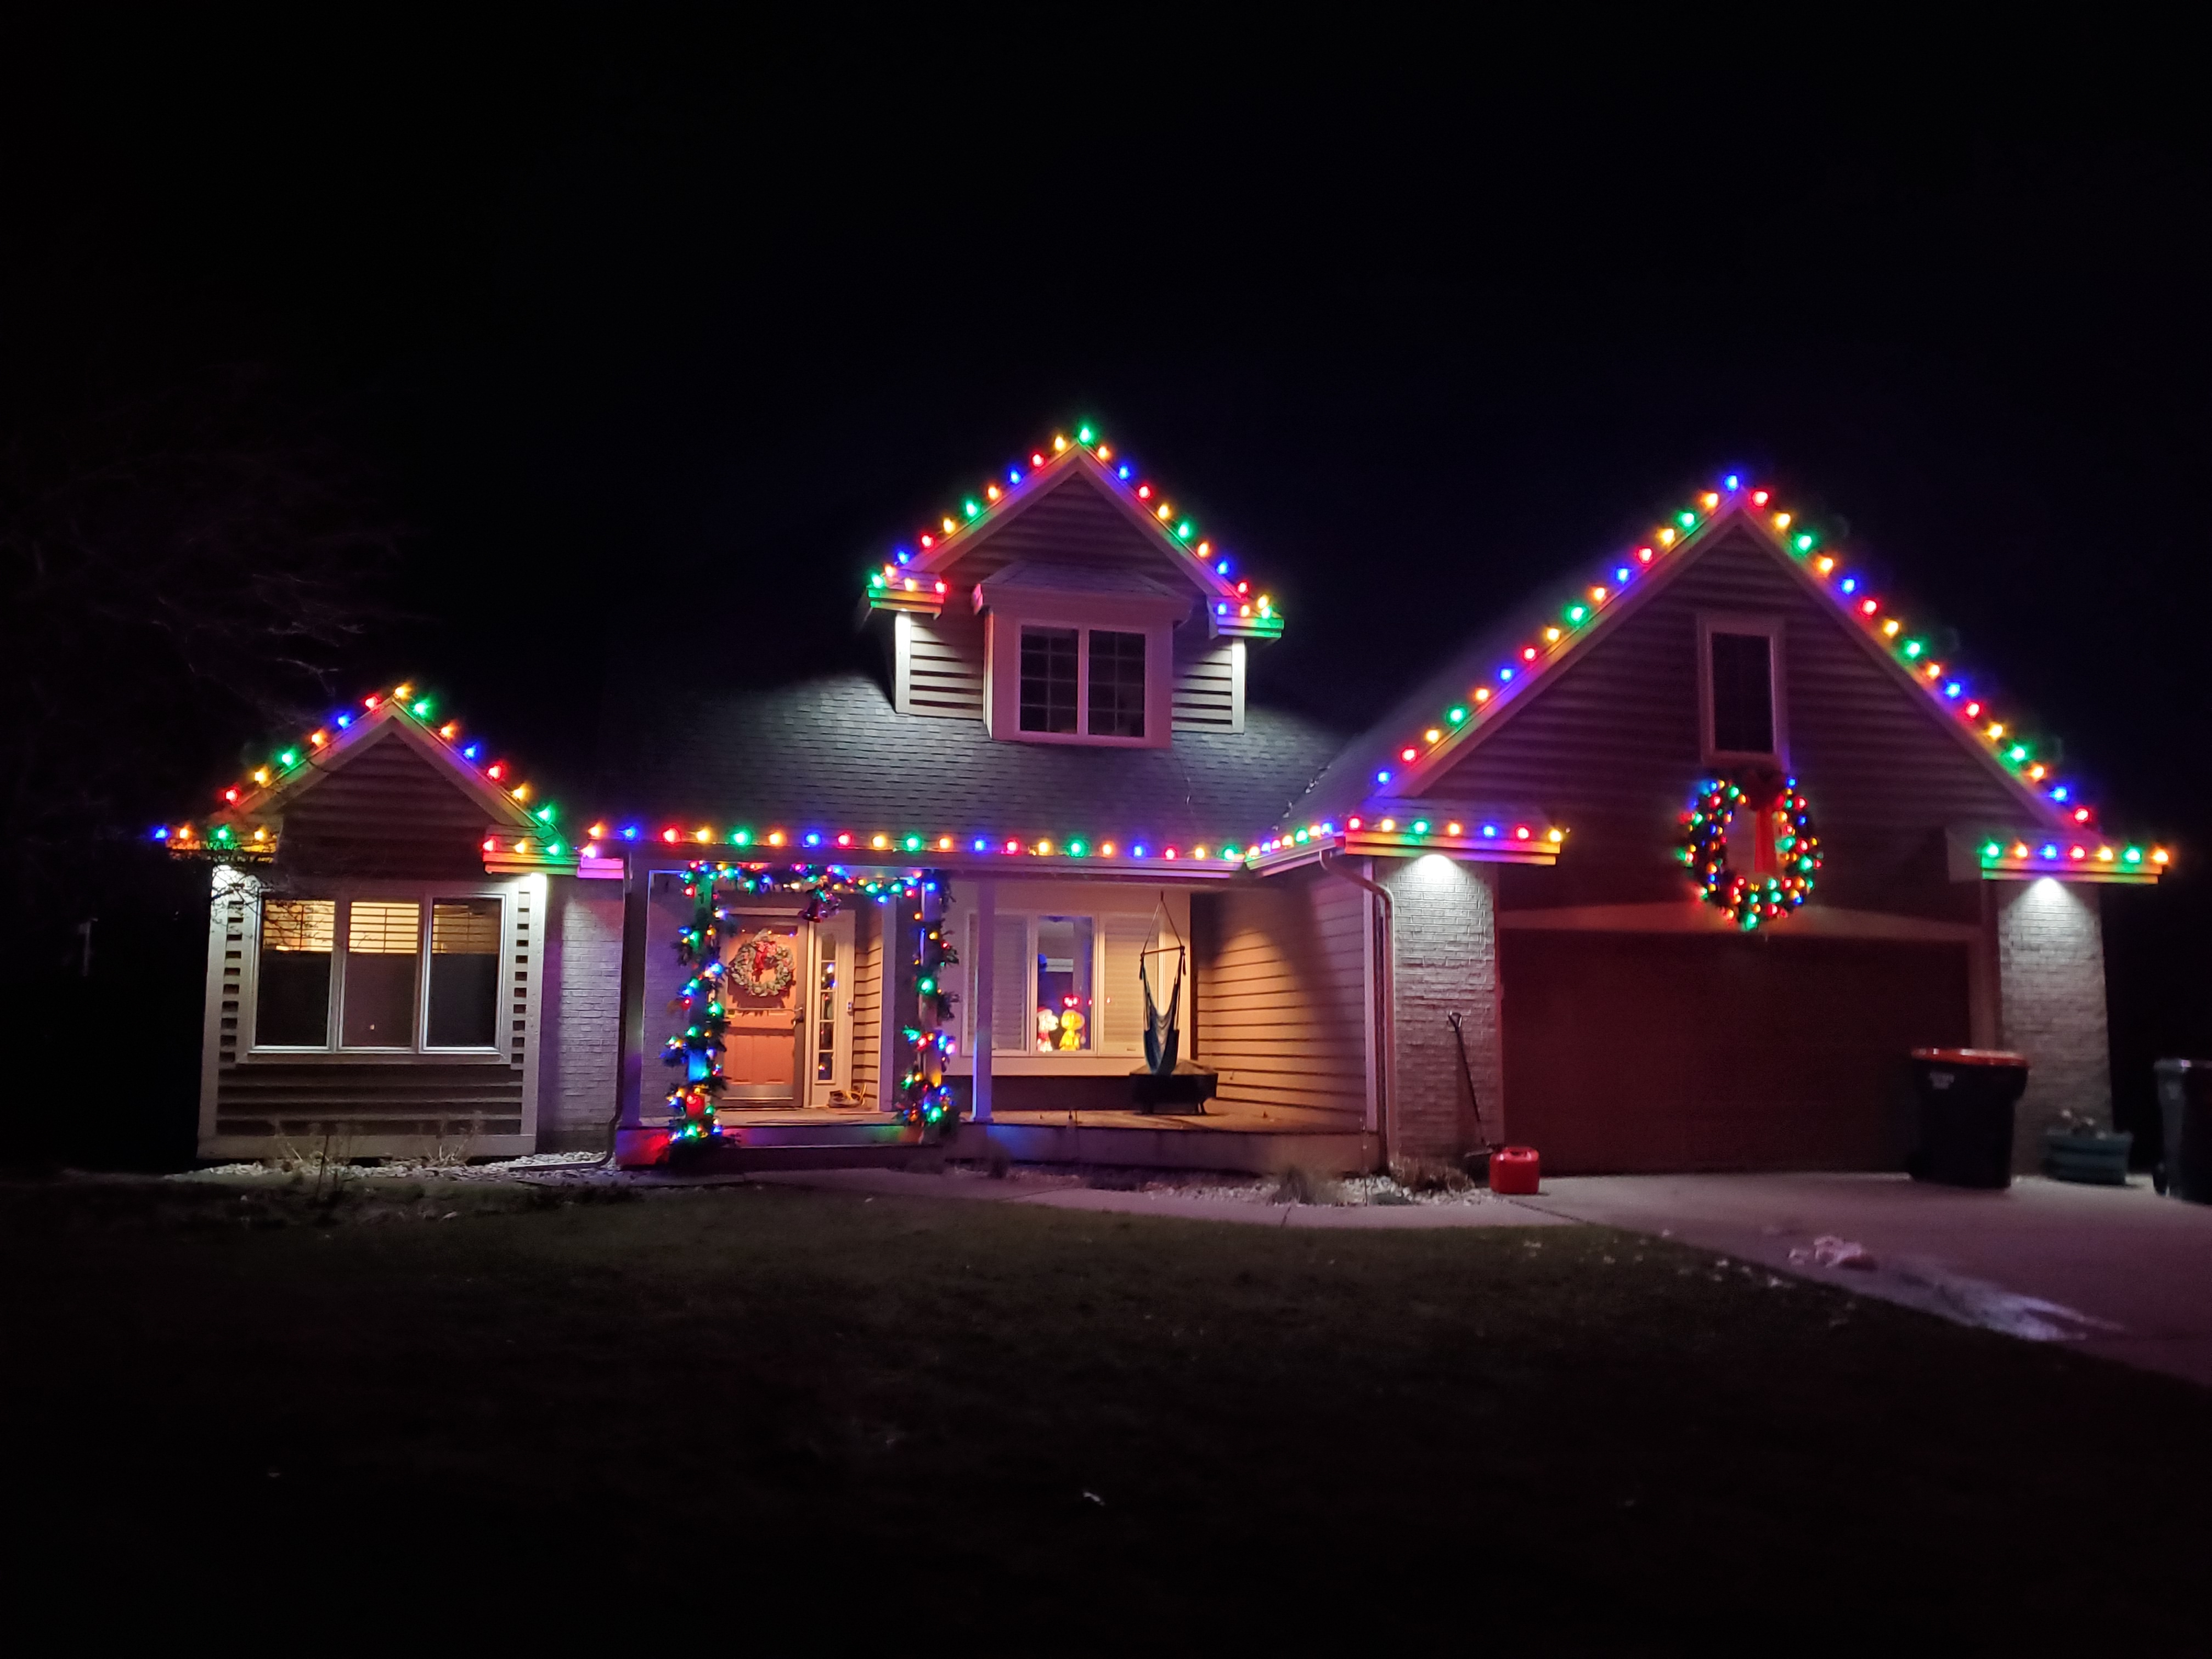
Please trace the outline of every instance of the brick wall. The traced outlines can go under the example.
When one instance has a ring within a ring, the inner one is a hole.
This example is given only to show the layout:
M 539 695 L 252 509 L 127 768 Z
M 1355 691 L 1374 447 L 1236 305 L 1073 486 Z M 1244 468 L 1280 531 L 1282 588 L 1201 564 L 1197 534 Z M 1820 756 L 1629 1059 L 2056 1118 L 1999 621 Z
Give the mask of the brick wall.
M 552 884 L 553 923 L 549 930 L 538 1112 L 538 1145 L 541 1150 L 598 1149 L 605 1144 L 606 1124 L 615 1110 L 619 1064 L 623 884 L 557 878 Z
M 1497 876 L 1494 869 L 1432 854 L 1407 860 L 1378 860 L 1375 878 L 1393 895 L 1395 1048 L 1389 1077 L 1390 1156 L 1455 1157 L 1476 1140 L 1459 1054 L 1446 1014 L 1461 1012 L 1468 1062 L 1486 1123 L 1494 1135 L 1498 1127 L 1502 1086 L 1499 984 L 1497 966 Z
M 2001 1043 L 2030 1060 L 2027 1089 L 2017 1109 L 2014 1168 L 2032 1170 L 2040 1163 L 2040 1136 L 2063 1108 L 2087 1110 L 2110 1122 L 2111 1100 L 2105 977 L 2097 886 L 2043 879 L 1996 884 Z

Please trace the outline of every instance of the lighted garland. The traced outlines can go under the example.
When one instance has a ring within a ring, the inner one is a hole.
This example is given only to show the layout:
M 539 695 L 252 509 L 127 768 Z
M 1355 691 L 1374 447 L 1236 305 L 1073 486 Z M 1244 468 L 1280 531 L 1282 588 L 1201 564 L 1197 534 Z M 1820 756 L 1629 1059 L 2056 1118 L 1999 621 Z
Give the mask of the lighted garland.
M 931 875 L 921 884 L 921 905 L 914 913 L 916 945 L 912 957 L 920 1024 L 902 1028 L 909 1049 L 908 1062 L 898 1084 L 896 1110 L 909 1123 L 937 1124 L 957 1114 L 957 1103 L 945 1079 L 945 1064 L 952 1042 L 947 1025 L 957 998 L 943 986 L 943 969 L 957 963 L 957 955 L 942 936 L 941 915 L 950 890 L 941 876 Z
M 679 930 L 675 946 L 680 965 L 692 971 L 671 1007 L 684 1017 L 685 1028 L 664 1043 L 663 1063 L 684 1072 L 667 1096 L 672 1144 L 695 1146 L 720 1138 L 717 1102 L 726 1086 L 720 1060 L 727 1026 L 725 988 L 732 981 L 755 994 L 780 996 L 793 975 L 789 947 L 770 933 L 743 940 L 731 962 L 721 956 L 721 924 L 729 918 L 718 902 L 721 893 L 805 895 L 802 918 L 813 922 L 834 915 L 847 897 L 866 897 L 886 903 L 894 896 L 918 898 L 915 969 L 918 1023 L 902 1028 L 910 1052 L 890 1109 L 908 1122 L 934 1125 L 957 1115 L 957 1104 L 945 1079 L 945 1062 L 952 1042 L 945 1025 L 957 998 L 942 985 L 942 969 L 958 960 L 931 912 L 940 913 L 950 890 L 935 872 L 856 872 L 836 866 L 743 866 L 700 860 L 687 866 L 684 892 L 695 903 L 691 924 Z M 781 947 L 781 963 L 764 972 L 757 955 L 747 955 L 765 939 Z
M 1705 780 L 1685 811 L 1683 837 L 1676 854 L 1698 884 L 1701 899 L 1722 909 L 1746 933 L 1796 910 L 1811 893 L 1823 858 L 1808 804 L 1795 779 L 1753 781 L 1749 789 L 1728 778 Z M 1759 848 L 1750 872 L 1735 868 L 1729 859 L 1729 831 L 1740 813 L 1747 813 L 1772 831 L 1771 841 Z

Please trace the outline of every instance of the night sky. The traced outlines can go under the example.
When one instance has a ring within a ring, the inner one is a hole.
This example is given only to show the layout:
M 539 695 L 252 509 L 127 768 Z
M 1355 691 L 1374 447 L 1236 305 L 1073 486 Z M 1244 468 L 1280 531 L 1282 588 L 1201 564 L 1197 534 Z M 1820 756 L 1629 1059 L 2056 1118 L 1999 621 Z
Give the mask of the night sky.
M 695 35 L 673 23 L 624 40 L 557 12 L 519 31 L 220 40 L 118 27 L 97 40 L 14 42 L 4 133 L 9 402 L 18 415 L 58 378 L 126 386 L 218 361 L 264 365 L 371 466 L 409 539 L 390 602 L 407 611 L 360 653 L 361 686 L 412 672 L 520 756 L 573 763 L 609 677 L 667 670 L 756 681 L 862 659 L 852 608 L 868 563 L 1056 427 L 1088 418 L 1141 461 L 1279 600 L 1289 638 L 1255 656 L 1256 694 L 1352 725 L 1501 608 L 1585 571 L 1695 486 L 1741 467 L 1848 538 L 1905 617 L 1956 630 L 1943 649 L 2063 744 L 2119 830 L 2166 835 L 2212 859 L 2201 726 L 2208 565 L 2205 154 L 2146 82 L 2120 122 L 2050 94 L 2066 83 L 1969 76 L 1776 86 L 1749 61 L 1701 81 L 1656 68 L 1588 76 L 1562 61 L 1549 88 L 1494 59 L 1419 85 L 1335 63 L 1331 42 L 1261 76 L 1182 42 L 952 37 L 890 70 L 857 64 L 851 42 Z M 1403 61 L 1462 61 L 1402 40 Z

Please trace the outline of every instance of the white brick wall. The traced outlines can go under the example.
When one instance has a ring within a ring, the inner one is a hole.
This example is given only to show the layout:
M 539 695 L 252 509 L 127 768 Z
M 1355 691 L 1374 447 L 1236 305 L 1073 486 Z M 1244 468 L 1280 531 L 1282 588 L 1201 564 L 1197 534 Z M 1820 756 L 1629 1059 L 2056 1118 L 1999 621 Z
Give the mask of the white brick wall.
M 2042 1131 L 2066 1108 L 2090 1111 L 2109 1123 L 2111 1099 L 2105 977 L 2097 886 L 2043 879 L 1996 884 L 2001 1043 L 2029 1059 L 2027 1089 L 2016 1110 L 2014 1169 L 2033 1170 L 2040 1163 Z
M 619 1061 L 621 962 L 623 898 L 621 883 L 556 878 L 546 979 L 550 994 L 544 1010 L 538 1141 L 542 1150 L 596 1149 L 605 1144 L 607 1124 L 615 1109 Z
M 1392 894 L 1394 914 L 1395 1049 L 1389 1082 L 1391 1106 L 1390 1156 L 1455 1156 L 1476 1144 L 1458 1050 L 1446 1015 L 1461 1012 L 1468 1058 L 1486 1124 L 1493 1139 L 1501 1133 L 1502 1059 L 1496 930 L 1497 884 L 1495 870 L 1431 854 L 1407 860 L 1378 860 L 1376 878 Z

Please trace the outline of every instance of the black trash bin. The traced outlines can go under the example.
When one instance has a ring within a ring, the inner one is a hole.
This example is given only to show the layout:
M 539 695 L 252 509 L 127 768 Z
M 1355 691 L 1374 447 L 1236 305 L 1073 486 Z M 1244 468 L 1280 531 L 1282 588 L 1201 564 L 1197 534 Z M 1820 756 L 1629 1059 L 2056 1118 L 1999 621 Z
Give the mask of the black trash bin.
M 2022 1055 L 2004 1051 L 1964 1048 L 1923 1048 L 1911 1051 L 1920 1130 L 1918 1147 L 1907 1165 L 1913 1179 L 1968 1188 L 2001 1189 L 2010 1185 L 2015 1104 L 2025 1088 L 2029 1064 Z
M 2212 1203 L 2212 1061 L 2169 1058 L 2157 1060 L 2154 1067 L 2163 1128 L 2162 1159 L 2154 1174 L 2158 1189 L 2195 1203 Z

